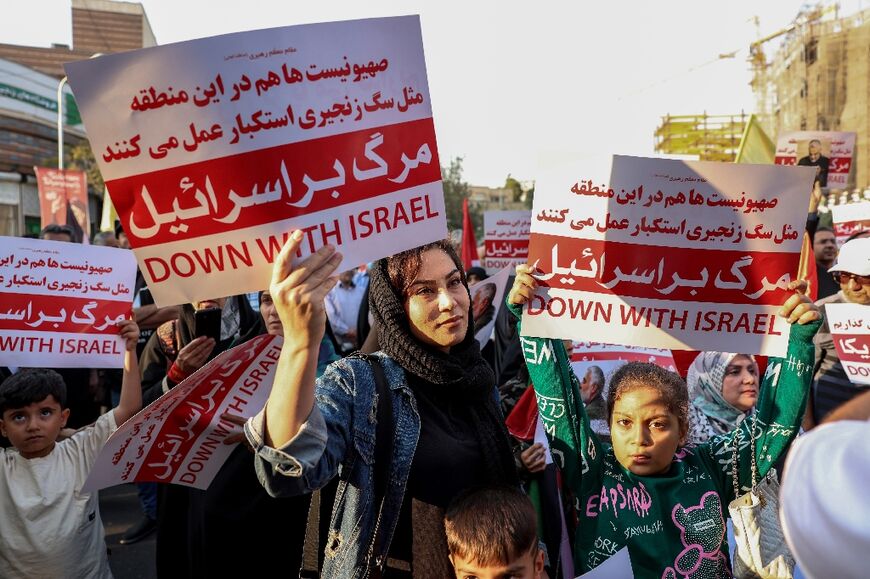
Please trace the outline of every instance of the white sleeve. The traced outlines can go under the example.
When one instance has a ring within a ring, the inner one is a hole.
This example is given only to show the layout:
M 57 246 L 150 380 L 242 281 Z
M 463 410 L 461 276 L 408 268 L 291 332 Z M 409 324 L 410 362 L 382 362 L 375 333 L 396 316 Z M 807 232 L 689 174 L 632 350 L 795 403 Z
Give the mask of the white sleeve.
M 110 411 L 100 416 L 94 424 L 80 430 L 69 439 L 61 443 L 70 446 L 70 450 L 78 456 L 80 460 L 79 464 L 81 469 L 82 483 L 92 467 L 110 435 L 118 428 L 114 418 L 114 411 Z
M 336 291 L 337 285 L 328 293 L 324 301 L 328 319 L 335 334 L 346 334 L 349 328 L 345 325 L 337 308 L 335 303 L 336 297 L 334 293 Z

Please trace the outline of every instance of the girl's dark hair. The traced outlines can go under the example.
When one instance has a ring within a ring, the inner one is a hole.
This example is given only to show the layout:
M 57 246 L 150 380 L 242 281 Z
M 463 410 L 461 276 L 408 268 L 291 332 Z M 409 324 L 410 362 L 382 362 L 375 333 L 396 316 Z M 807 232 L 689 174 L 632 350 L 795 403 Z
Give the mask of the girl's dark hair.
M 610 388 L 607 401 L 608 423 L 612 423 L 612 415 L 616 401 L 624 394 L 639 388 L 650 388 L 656 390 L 660 395 L 668 408 L 678 419 L 680 426 L 684 431 L 688 430 L 689 399 L 687 385 L 679 375 L 654 364 L 642 362 L 629 362 L 615 371 L 610 380 Z
M 452 244 L 447 240 L 440 240 L 405 251 L 386 258 L 386 270 L 391 285 L 402 298 L 406 298 L 406 292 L 417 276 L 422 265 L 422 254 L 431 249 L 439 249 L 445 252 L 455 264 L 460 273 L 463 285 L 468 286 L 464 267 L 461 260 Z
M 0 417 L 6 410 L 23 408 L 31 404 L 42 401 L 49 395 L 53 396 L 62 408 L 66 408 L 66 387 L 62 377 L 56 371 L 45 369 L 24 369 L 9 377 L 0 384 Z

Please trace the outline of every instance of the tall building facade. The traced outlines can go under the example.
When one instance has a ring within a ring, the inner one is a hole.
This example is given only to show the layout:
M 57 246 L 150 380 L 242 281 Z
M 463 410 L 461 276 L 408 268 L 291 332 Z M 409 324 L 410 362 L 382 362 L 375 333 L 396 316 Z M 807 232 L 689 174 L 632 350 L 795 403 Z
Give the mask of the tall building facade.
M 65 87 L 59 104 L 57 94 L 59 82 L 64 76 L 63 63 L 90 58 L 94 55 L 131 50 L 156 45 L 156 40 L 143 8 L 140 4 L 107 0 L 72 0 L 72 47 L 56 44 L 50 47 L 40 47 L 0 44 L 0 235 L 16 236 L 39 231 L 40 218 L 34 166 L 57 167 L 58 151 L 58 105 L 60 105 L 64 136 L 65 159 L 68 159 L 69 150 L 87 140 L 72 91 Z M 103 191 L 89 191 L 89 209 L 93 232 L 101 214 Z

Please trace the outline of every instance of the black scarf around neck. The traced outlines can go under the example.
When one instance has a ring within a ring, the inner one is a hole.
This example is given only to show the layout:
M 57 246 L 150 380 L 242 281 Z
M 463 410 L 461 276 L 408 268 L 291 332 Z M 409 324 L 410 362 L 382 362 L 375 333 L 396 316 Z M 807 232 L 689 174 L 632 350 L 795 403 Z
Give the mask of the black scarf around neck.
M 403 299 L 389 281 L 386 258 L 378 261 L 370 273 L 369 308 L 378 326 L 380 348 L 407 372 L 427 382 L 443 388 L 444 394 L 466 401 L 474 417 L 477 438 L 493 479 L 491 483 L 512 484 L 518 481 L 507 430 L 495 398 L 495 375 L 480 354 L 480 348 L 473 332 L 473 324 L 469 323 L 466 335 L 462 342 L 446 353 L 422 343 L 411 334 L 408 317 L 404 309 Z M 470 306 L 467 320 L 473 320 Z

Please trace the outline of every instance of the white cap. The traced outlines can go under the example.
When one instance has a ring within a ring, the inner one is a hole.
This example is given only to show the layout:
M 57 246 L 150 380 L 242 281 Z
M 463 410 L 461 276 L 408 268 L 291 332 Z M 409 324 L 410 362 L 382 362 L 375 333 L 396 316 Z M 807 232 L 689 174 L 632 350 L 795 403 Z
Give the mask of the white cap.
M 867 487 L 870 476 L 870 453 L 866 444 L 870 435 L 870 421 L 839 421 L 821 426 L 795 440 L 785 466 L 785 474 L 780 493 L 780 517 L 786 540 L 804 574 L 812 579 L 868 577 L 867 551 L 870 544 L 870 503 Z
M 870 275 L 870 237 L 863 237 L 850 240 L 841 246 L 839 252 L 836 263 L 828 270 L 830 273 L 841 271 L 863 276 Z

